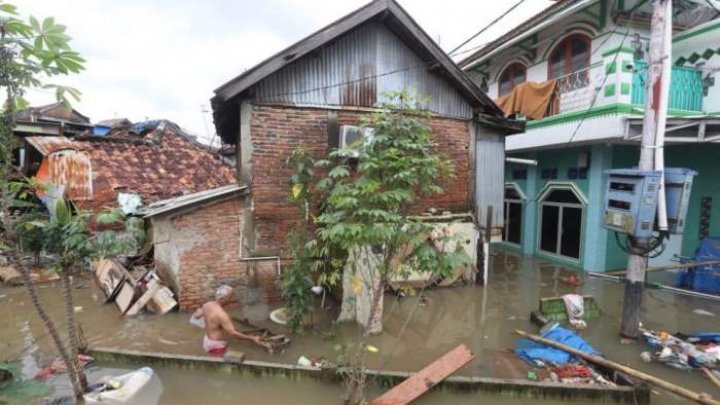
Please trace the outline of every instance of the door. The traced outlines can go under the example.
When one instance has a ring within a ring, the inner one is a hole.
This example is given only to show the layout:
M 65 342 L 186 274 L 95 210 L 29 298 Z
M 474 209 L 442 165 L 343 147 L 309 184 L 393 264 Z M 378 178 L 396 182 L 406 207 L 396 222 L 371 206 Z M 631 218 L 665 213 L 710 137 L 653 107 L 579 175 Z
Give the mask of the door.
M 584 207 L 572 191 L 564 189 L 558 189 L 550 192 L 541 204 L 540 233 L 540 251 L 569 258 L 579 261 L 581 250 L 581 243 Z

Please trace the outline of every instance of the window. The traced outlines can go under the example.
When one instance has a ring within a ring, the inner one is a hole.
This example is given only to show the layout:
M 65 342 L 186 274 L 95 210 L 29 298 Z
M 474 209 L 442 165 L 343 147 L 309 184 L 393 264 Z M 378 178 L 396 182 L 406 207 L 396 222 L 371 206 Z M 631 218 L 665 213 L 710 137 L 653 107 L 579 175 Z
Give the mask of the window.
M 508 94 L 518 85 L 526 81 L 526 67 L 519 63 L 512 63 L 505 68 L 500 77 L 499 84 L 499 96 L 504 96 Z
M 559 79 L 558 88 L 561 93 L 567 92 L 586 87 L 589 83 L 589 77 L 587 69 L 590 64 L 590 55 L 591 41 L 589 37 L 581 34 L 573 34 L 562 40 L 551 53 L 548 63 L 548 79 Z

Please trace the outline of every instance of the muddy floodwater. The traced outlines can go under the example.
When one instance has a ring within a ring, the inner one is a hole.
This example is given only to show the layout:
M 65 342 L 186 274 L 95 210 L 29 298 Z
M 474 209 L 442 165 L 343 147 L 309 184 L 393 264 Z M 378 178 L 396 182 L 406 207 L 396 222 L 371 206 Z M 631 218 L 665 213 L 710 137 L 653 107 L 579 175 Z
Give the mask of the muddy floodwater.
M 644 364 L 638 355 L 647 348 L 643 343 L 620 345 L 618 335 L 623 285 L 612 281 L 581 277 L 581 287 L 566 286 L 559 279 L 577 272 L 561 266 L 496 250 L 488 287 L 470 285 L 425 291 L 423 298 L 386 296 L 384 334 L 368 339 L 380 352 L 369 356 L 368 367 L 381 370 L 416 371 L 463 342 L 476 354 L 476 358 L 457 375 L 526 379 L 507 359 L 516 339 L 512 330 L 538 331 L 529 319 L 530 311 L 537 309 L 539 298 L 574 293 L 594 296 L 604 315 L 590 321 L 582 336 L 608 358 L 693 390 L 720 397 L 720 391 L 700 373 L 679 371 L 660 364 Z M 269 377 L 261 379 L 214 372 L 158 368 L 152 385 L 161 392 L 159 404 L 221 404 L 238 401 L 248 404 L 300 404 L 339 403 L 343 387 L 306 379 L 295 381 Z M 160 317 L 145 314 L 133 319 L 122 319 L 113 304 L 105 305 L 101 294 L 89 280 L 75 280 L 75 305 L 82 308 L 77 316 L 90 347 L 114 348 L 178 354 L 201 355 L 202 331 L 188 323 L 189 313 L 173 313 Z M 53 358 L 53 347 L 23 288 L 1 288 L 0 293 L 0 360 L 18 360 L 26 375 L 32 376 Z M 642 319 L 646 328 L 685 333 L 720 330 L 720 301 L 684 296 L 661 290 L 649 289 L 645 293 Z M 337 312 L 337 304 L 327 298 L 327 309 L 316 312 L 316 328 L 293 338 L 286 351 L 271 355 L 246 343 L 235 341 L 230 342 L 230 350 L 245 352 L 246 359 L 295 364 L 300 356 L 335 359 L 334 345 L 357 340 L 360 333 L 354 325 L 334 325 L 331 321 Z M 525 403 L 527 399 L 475 394 L 432 392 L 417 402 L 425 404 L 467 404 L 480 402 L 508 404 Z M 257 300 L 248 300 L 230 311 L 232 315 L 278 331 L 284 329 L 267 321 L 269 312 L 282 303 L 267 304 Z M 54 318 L 62 322 L 62 308 L 59 288 L 51 283 L 40 287 L 41 296 Z M 90 380 L 106 374 L 119 374 L 118 365 L 99 364 L 90 370 Z M 652 403 L 665 404 L 686 402 L 657 388 L 652 395 Z M 69 394 L 65 377 L 51 379 L 57 395 Z M 673 272 L 651 273 L 650 280 L 671 283 Z M 370 390 L 369 398 L 379 395 L 380 391 Z M 532 400 L 539 403 L 564 403 Z

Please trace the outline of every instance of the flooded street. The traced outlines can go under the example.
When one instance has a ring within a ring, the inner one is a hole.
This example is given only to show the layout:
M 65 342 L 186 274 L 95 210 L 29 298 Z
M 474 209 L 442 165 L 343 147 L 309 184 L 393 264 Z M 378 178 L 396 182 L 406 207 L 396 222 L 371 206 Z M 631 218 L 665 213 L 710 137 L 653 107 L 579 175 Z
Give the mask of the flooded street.
M 530 311 L 537 309 L 539 299 L 575 292 L 594 296 L 604 312 L 600 318 L 592 319 L 582 336 L 608 358 L 693 390 L 720 397 L 720 392 L 699 372 L 684 372 L 658 364 L 644 364 L 639 357 L 640 352 L 647 350 L 644 343 L 620 345 L 618 335 L 623 285 L 612 281 L 584 278 L 580 287 L 572 287 L 559 282 L 561 277 L 576 274 L 574 270 L 498 250 L 488 288 L 472 285 L 426 291 L 423 301 L 411 296 L 400 301 L 386 295 L 384 334 L 368 339 L 380 352 L 369 357 L 368 367 L 381 370 L 416 371 L 463 342 L 477 355 L 474 361 L 459 371 L 459 375 L 525 379 L 505 361 L 517 338 L 511 333 L 515 328 L 535 333 L 538 329 L 529 320 Z M 100 293 L 89 280 L 76 281 L 76 305 L 83 308 L 77 315 L 90 347 L 114 348 L 178 354 L 203 355 L 201 347 L 202 331 L 188 323 L 189 313 L 172 313 L 162 317 L 143 315 L 133 319 L 122 319 L 113 304 L 104 305 Z M 219 404 L 241 398 L 247 404 L 314 403 L 338 403 L 343 387 L 309 380 L 292 381 L 280 378 L 240 378 L 231 374 L 162 368 L 156 369 L 162 389 L 161 404 Z M 52 345 L 23 288 L 4 288 L 0 289 L 0 317 L 3 323 L 0 333 L 0 358 L 20 361 L 25 374 L 31 376 L 54 358 Z M 720 302 L 678 295 L 666 291 L 647 289 L 642 320 L 646 328 L 677 332 L 717 331 L 720 327 Z M 359 331 L 354 325 L 331 325 L 336 309 L 332 308 L 313 330 L 292 338 L 292 342 L 285 352 L 272 355 L 242 342 L 231 341 L 229 349 L 244 352 L 247 359 L 295 364 L 300 356 L 335 359 L 333 348 L 337 344 L 358 339 Z M 491 397 L 485 394 L 457 394 L 434 392 L 417 403 L 476 403 L 480 400 L 511 404 L 528 401 L 506 397 Z M 271 307 L 258 302 L 230 310 L 232 315 L 275 330 L 283 328 L 266 321 Z M 39 287 L 41 295 L 53 317 L 59 321 L 63 320 L 59 288 L 50 284 Z M 683 400 L 656 389 L 651 403 L 666 404 L 683 402 Z M 652 281 L 670 281 L 673 273 L 651 274 Z M 58 394 L 68 394 L 60 376 L 54 385 Z M 96 367 L 91 371 L 93 376 L 108 374 L 107 370 Z M 142 366 L 99 364 L 103 367 L 127 368 Z M 371 391 L 371 398 L 382 391 Z

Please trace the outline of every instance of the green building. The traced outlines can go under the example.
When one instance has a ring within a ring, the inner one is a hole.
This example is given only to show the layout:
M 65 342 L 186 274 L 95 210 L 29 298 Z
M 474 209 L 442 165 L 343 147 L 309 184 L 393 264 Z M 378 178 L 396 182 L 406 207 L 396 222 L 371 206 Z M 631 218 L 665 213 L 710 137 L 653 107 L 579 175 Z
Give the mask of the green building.
M 561 0 L 460 62 L 461 66 L 493 99 L 512 94 L 517 86 L 526 81 L 542 83 L 554 78 L 556 82 L 552 98 L 542 116 L 527 120 L 526 132 L 506 138 L 505 197 L 503 247 L 590 271 L 605 271 L 625 268 L 628 256 L 618 247 L 615 234 L 603 228 L 605 171 L 614 168 L 629 168 L 637 165 L 642 124 L 650 24 L 650 2 L 645 0 Z M 702 238 L 709 235 L 720 236 L 720 83 L 715 86 L 715 76 L 720 67 L 720 18 L 709 2 L 686 1 L 675 2 L 670 104 L 666 132 L 665 167 L 682 167 L 697 170 L 684 235 L 674 235 L 667 242 L 663 254 L 650 260 L 650 265 L 665 264 L 677 255 L 691 256 Z

